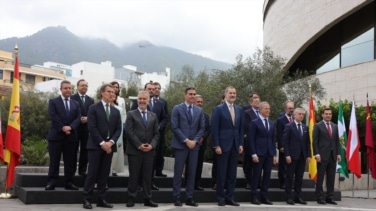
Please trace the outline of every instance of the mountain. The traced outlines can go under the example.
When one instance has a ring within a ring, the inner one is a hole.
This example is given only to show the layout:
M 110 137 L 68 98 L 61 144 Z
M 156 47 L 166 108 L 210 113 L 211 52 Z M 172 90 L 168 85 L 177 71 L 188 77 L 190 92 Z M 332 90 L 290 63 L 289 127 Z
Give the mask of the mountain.
M 119 68 L 125 65 L 132 65 L 137 66 L 139 71 L 148 72 L 164 72 L 166 67 L 170 67 L 173 76 L 176 76 L 181 70 L 184 65 L 189 65 L 197 72 L 202 70 L 219 69 L 225 70 L 231 68 L 231 64 L 214 60 L 169 47 L 156 46 L 146 41 L 138 42 L 143 44 L 141 45 L 137 43 L 121 48 L 118 47 L 106 40 L 102 39 L 94 39 L 82 38 L 75 35 L 62 26 L 48 27 L 30 36 L 19 38 L 14 37 L 0 40 L 0 50 L 8 51 L 12 52 L 16 43 L 18 44 L 20 63 L 32 65 L 37 64 L 41 65 L 47 61 L 57 62 L 70 65 L 78 62 L 85 61 L 97 63 L 104 61 L 111 61 L 114 68 Z

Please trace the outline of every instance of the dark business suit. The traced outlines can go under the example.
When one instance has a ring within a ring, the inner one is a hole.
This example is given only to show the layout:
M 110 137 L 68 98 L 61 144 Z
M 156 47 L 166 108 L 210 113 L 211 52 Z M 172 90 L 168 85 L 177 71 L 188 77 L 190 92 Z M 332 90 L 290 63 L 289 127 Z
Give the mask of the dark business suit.
M 77 102 L 71 99 L 69 101 L 69 115 L 67 115 L 64 102 L 63 101 L 62 96 L 60 96 L 49 100 L 48 108 L 48 112 L 51 122 L 47 137 L 48 143 L 48 148 L 50 160 L 49 168 L 47 185 L 55 186 L 58 178 L 61 155 L 63 152 L 65 185 L 68 186 L 73 185 L 73 178 L 75 171 L 75 166 L 76 164 L 74 159 L 75 155 L 75 147 L 77 139 L 77 129 L 80 123 L 80 119 L 81 115 L 79 106 Z M 65 132 L 61 131 L 64 126 L 70 126 L 72 130 L 68 136 Z
M 77 139 L 76 152 L 77 152 L 79 148 L 79 160 L 78 173 L 81 174 L 86 174 L 88 160 L 87 156 L 87 152 L 86 148 L 88 136 L 89 134 L 88 130 L 87 123 L 81 123 L 80 121 L 80 124 L 77 130 Z M 87 117 L 87 113 L 89 109 L 89 108 L 94 102 L 93 98 L 90 97 L 86 95 L 84 97 L 84 103 L 82 100 L 79 94 L 77 93 L 71 96 L 72 99 L 77 101 L 80 106 L 81 116 L 82 117 Z M 77 162 L 77 157 L 75 157 L 76 162 L 75 163 Z
M 181 184 L 183 170 L 185 165 L 186 161 L 189 162 L 190 170 L 189 168 L 188 176 L 186 179 L 186 199 L 192 199 L 195 179 L 195 175 L 197 166 L 197 160 L 198 156 L 199 144 L 200 139 L 204 133 L 205 127 L 205 120 L 202 109 L 194 105 L 192 107 L 193 112 L 192 117 L 192 121 L 189 121 L 188 114 L 188 106 L 184 103 L 174 106 L 171 117 L 171 128 L 173 132 L 173 136 L 172 140 L 171 145 L 174 151 L 175 161 L 174 167 L 173 188 L 173 195 L 174 201 L 180 200 Z M 185 142 L 187 139 L 196 141 L 196 145 L 193 149 L 189 149 Z
M 204 158 L 205 151 L 207 147 L 207 141 L 211 133 L 211 128 L 209 115 L 208 114 L 204 112 L 205 122 L 205 130 L 203 136 L 202 135 L 203 140 L 202 144 L 199 149 L 198 156 L 196 172 L 195 181 L 195 187 L 201 186 L 200 185 L 200 183 L 202 171 L 203 166 Z M 189 168 L 189 164 L 187 161 L 186 165 L 186 169 L 190 169 Z M 185 173 L 185 177 L 187 177 L 189 170 L 188 171 L 186 170 Z
M 138 109 L 127 112 L 126 127 L 125 133 L 127 137 L 128 143 L 126 150 L 127 155 L 128 153 L 129 172 L 128 189 L 128 193 L 129 197 L 136 197 L 139 177 L 142 177 L 143 190 L 144 194 L 144 199 L 151 199 L 151 184 L 152 174 L 155 152 L 158 143 L 159 135 L 159 129 L 158 120 L 155 114 L 147 110 L 147 122 L 146 127 L 143 122 L 142 115 Z M 151 145 L 153 149 L 148 152 L 143 152 L 139 149 L 141 145 L 147 143 Z
M 286 199 L 293 199 L 292 194 L 292 186 L 293 178 L 295 175 L 294 191 L 295 195 L 295 199 L 301 198 L 300 195 L 302 186 L 302 182 L 306 163 L 306 159 L 311 156 L 310 143 L 308 130 L 307 125 L 301 124 L 301 133 L 298 129 L 296 122 L 292 122 L 284 126 L 284 130 L 282 139 L 282 143 L 281 147 L 283 147 L 285 156 L 284 160 L 286 160 L 286 157 L 291 157 L 291 163 L 289 164 L 286 163 L 286 180 L 285 187 Z
M 251 182 L 252 174 L 252 161 L 253 160 L 249 159 L 251 155 L 250 154 L 250 147 L 248 141 L 248 133 L 250 122 L 255 119 L 259 117 L 258 116 L 254 110 L 249 106 L 247 106 L 242 109 L 244 109 L 249 108 L 246 110 L 244 110 L 244 147 L 243 166 L 243 173 L 244 173 L 248 184 L 252 183 Z
M 286 124 L 291 123 L 285 114 L 278 117 L 276 124 L 276 132 L 277 144 L 277 148 L 279 149 L 283 148 L 283 146 L 282 141 L 284 128 Z M 278 177 L 280 184 L 280 186 L 283 186 L 285 182 L 286 170 L 286 166 L 285 153 L 280 151 L 279 152 L 279 157 L 278 162 L 279 160 L 278 167 Z
M 219 202 L 228 201 L 234 201 L 233 195 L 236 183 L 237 164 L 238 160 L 239 151 L 239 147 L 244 145 L 244 118 L 244 114 L 242 108 L 236 105 L 233 105 L 235 116 L 235 124 L 233 124 L 228 104 L 224 103 L 217 106 L 214 111 L 212 117 L 212 147 L 215 148 L 219 146 L 221 148 L 222 154 L 217 154 L 217 180 L 216 197 Z M 224 189 L 227 189 L 225 194 Z
M 168 111 L 167 102 L 165 99 L 158 97 L 160 98 L 154 98 L 154 104 L 162 104 L 163 106 L 164 115 L 164 119 L 159 121 L 160 130 L 159 128 L 160 135 L 157 147 L 156 157 L 155 164 L 155 171 L 158 173 L 162 173 L 162 171 L 164 167 L 164 158 L 165 138 L 165 130 L 167 123 L 168 115 Z
M 322 187 L 325 174 L 326 174 L 326 183 L 327 189 L 326 200 L 333 200 L 334 183 L 336 168 L 337 156 L 340 155 L 340 145 L 338 133 L 338 126 L 330 121 L 332 136 L 329 135 L 325 121 L 321 121 L 316 123 L 313 129 L 313 152 L 315 156 L 320 154 L 321 162 L 317 162 L 317 177 L 316 190 L 317 200 L 324 200 L 323 188 Z
M 93 192 L 95 181 L 97 183 L 99 194 L 99 200 L 105 200 L 107 178 L 110 172 L 111 163 L 113 152 L 116 152 L 117 146 L 116 142 L 121 134 L 122 128 L 121 116 L 119 110 L 113 106 L 110 106 L 109 120 L 107 120 L 106 113 L 103 101 L 101 101 L 89 107 L 88 116 L 88 122 L 89 136 L 87 144 L 89 166 L 88 167 L 88 173 L 85 181 L 83 194 L 84 200 L 90 200 Z M 112 147 L 112 151 L 109 155 L 102 149 L 100 143 L 110 141 L 111 139 L 115 142 Z
M 260 118 L 256 119 L 251 122 L 248 134 L 249 139 L 251 156 L 257 155 L 259 159 L 258 163 L 253 162 L 253 172 L 251 184 L 251 200 L 257 199 L 257 189 L 261 172 L 263 172 L 262 184 L 260 190 L 261 196 L 261 200 L 269 199 L 267 195 L 268 191 L 271 174 L 272 167 L 273 163 L 273 158 L 276 154 L 275 142 L 274 138 L 275 128 L 274 123 L 268 119 L 268 126 L 269 130 L 268 131 L 263 123 L 264 119 L 261 115 Z

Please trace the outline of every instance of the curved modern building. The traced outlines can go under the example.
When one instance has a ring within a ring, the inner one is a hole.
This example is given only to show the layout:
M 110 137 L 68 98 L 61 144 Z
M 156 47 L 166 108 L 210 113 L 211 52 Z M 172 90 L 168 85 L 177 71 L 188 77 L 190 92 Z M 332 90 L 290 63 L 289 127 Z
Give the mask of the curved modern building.
M 264 32 L 264 45 L 269 47 L 277 54 L 287 59 L 286 68 L 292 73 L 298 70 L 308 71 L 312 74 L 316 74 L 327 93 L 326 98 L 335 100 L 342 99 L 355 100 L 357 104 L 365 105 L 367 92 L 371 101 L 376 101 L 376 80 L 375 39 L 376 5 L 374 0 L 265 0 L 263 10 Z

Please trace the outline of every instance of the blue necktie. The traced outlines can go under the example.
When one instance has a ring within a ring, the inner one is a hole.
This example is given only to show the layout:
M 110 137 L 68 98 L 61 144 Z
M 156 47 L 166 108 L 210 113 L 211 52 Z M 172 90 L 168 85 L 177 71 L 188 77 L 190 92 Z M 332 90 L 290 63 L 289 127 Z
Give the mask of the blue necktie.
M 188 107 L 188 119 L 190 124 L 192 121 L 192 110 L 191 112 L 192 107 L 190 104 Z
M 143 111 L 142 110 L 142 113 L 143 123 L 146 128 L 147 122 L 145 113 L 147 112 Z
M 265 125 L 266 130 L 268 131 L 269 130 L 268 123 L 267 119 L 264 119 Z
M 303 137 L 302 127 L 301 129 L 301 124 L 299 122 L 298 127 L 298 129 L 301 137 L 302 135 Z
M 63 99 L 65 100 L 65 108 L 67 116 L 68 118 L 69 116 L 69 110 L 68 101 L 69 103 L 68 98 Z

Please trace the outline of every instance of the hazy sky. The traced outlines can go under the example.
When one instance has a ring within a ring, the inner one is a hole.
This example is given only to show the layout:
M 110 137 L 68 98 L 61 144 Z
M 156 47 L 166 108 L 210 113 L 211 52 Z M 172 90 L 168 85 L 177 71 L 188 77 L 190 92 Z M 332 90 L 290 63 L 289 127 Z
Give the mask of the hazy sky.
M 0 13 L 0 39 L 12 37 L 22 37 L 31 35 L 48 26 L 64 26 L 76 36 L 94 38 L 105 38 L 119 47 L 143 40 L 149 41 L 155 45 L 170 47 L 225 62 L 234 63 L 236 55 L 241 54 L 246 57 L 252 55 L 257 47 L 262 47 L 262 16 L 263 0 L 126 0 L 1 0 Z

